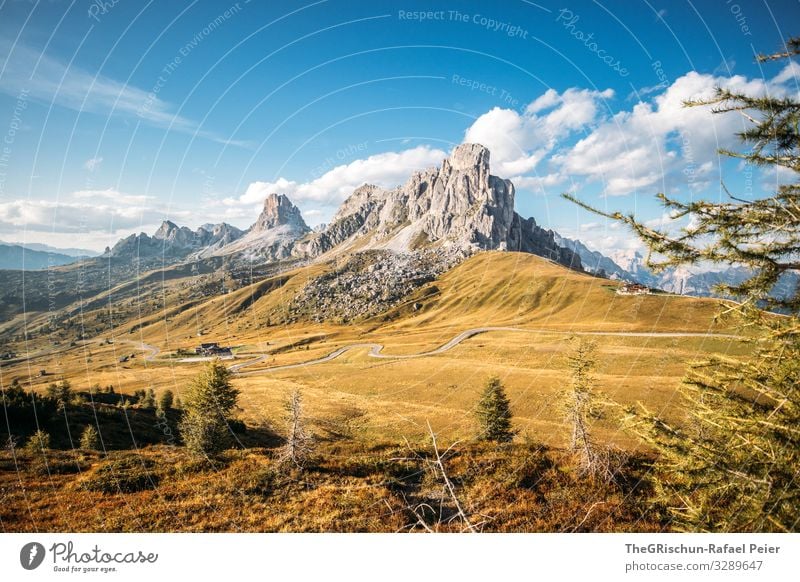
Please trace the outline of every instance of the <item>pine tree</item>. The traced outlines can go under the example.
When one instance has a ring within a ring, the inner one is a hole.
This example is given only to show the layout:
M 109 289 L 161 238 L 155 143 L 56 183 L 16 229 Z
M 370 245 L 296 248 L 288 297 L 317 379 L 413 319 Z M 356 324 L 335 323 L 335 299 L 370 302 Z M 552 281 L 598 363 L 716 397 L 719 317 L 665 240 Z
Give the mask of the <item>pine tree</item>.
M 180 424 L 181 436 L 188 449 L 198 455 L 212 455 L 228 447 L 230 443 L 230 431 L 228 424 L 238 399 L 239 391 L 230 384 L 230 372 L 218 359 L 208 363 L 205 368 L 194 380 L 184 395 L 183 414 Z
M 99 450 L 100 446 L 100 440 L 98 432 L 93 425 L 87 425 L 82 432 L 80 439 L 80 448 L 86 450 Z
M 564 404 L 565 419 L 570 429 L 570 450 L 578 454 L 579 458 L 579 466 L 581 474 L 595 474 L 598 464 L 598 456 L 596 448 L 591 438 L 589 424 L 591 419 L 597 416 L 597 399 L 593 385 L 593 372 L 595 364 L 595 359 L 594 355 L 596 347 L 594 343 L 585 341 L 579 341 L 575 350 L 568 358 L 568 366 L 570 370 L 571 378 L 570 386 L 566 392 Z
M 480 432 L 479 437 L 483 440 L 498 442 L 510 442 L 516 433 L 512 428 L 511 422 L 512 414 L 510 408 L 510 403 L 505 393 L 505 389 L 499 378 L 491 377 L 488 381 L 477 406 L 476 413 L 480 426 Z
M 287 433 L 286 442 L 279 456 L 281 462 L 293 464 L 297 468 L 302 470 L 308 463 L 313 453 L 313 438 L 307 428 L 305 418 L 303 414 L 302 399 L 300 391 L 294 390 L 285 406 L 287 414 Z
M 26 451 L 31 454 L 43 454 L 51 445 L 51 440 L 50 436 L 46 431 L 38 430 L 30 436 L 28 441 L 25 446 Z
M 741 303 L 724 307 L 727 312 L 735 315 L 752 338 L 753 354 L 744 358 L 718 357 L 690 366 L 682 390 L 689 417 L 688 422 L 670 423 L 646 409 L 630 410 L 630 426 L 660 453 L 656 469 L 659 500 L 669 509 L 675 529 L 694 531 L 798 531 L 797 509 L 800 505 L 800 380 L 800 289 L 779 298 L 773 292 L 785 273 L 800 271 L 800 182 L 777 186 L 775 193 L 747 200 L 734 197 L 722 202 L 699 200 L 684 202 L 659 194 L 662 203 L 677 217 L 692 217 L 691 223 L 677 236 L 651 228 L 631 216 L 594 211 L 629 225 L 650 248 L 649 265 L 655 269 L 704 261 L 749 267 L 752 276 L 738 285 L 722 285 L 719 290 L 741 299 Z M 712 114 L 741 113 L 751 126 L 737 135 L 752 146 L 747 152 L 720 152 L 759 166 L 787 168 L 800 173 L 800 102 L 792 92 L 785 96 L 756 96 L 718 88 L 713 99 L 690 102 L 686 106 L 714 106 Z M 759 57 L 762 62 L 800 55 L 800 38 L 794 38 L 780 53 Z M 786 316 L 781 318 L 761 310 L 762 306 L 781 310 Z
M 156 404 L 155 391 L 150 387 L 144 394 L 143 398 L 141 400 L 141 407 L 143 408 L 150 409 L 155 408 Z
M 70 382 L 66 380 L 62 380 L 59 384 L 52 383 L 47 387 L 46 392 L 47 397 L 55 400 L 60 408 L 67 406 L 71 402 L 73 395 Z
M 165 412 L 173 407 L 174 399 L 174 394 L 171 390 L 167 389 L 161 395 L 159 399 L 158 405 L 160 410 Z

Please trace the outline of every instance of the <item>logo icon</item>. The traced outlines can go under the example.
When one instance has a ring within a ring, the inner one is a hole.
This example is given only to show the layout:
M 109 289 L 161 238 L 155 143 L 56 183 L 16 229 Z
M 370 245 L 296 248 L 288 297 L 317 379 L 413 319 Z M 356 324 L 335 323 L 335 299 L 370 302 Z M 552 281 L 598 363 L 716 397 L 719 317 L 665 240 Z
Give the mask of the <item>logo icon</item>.
M 27 570 L 33 570 L 40 566 L 45 557 L 45 549 L 43 545 L 37 542 L 30 542 L 23 546 L 20 552 L 20 562 L 23 568 Z

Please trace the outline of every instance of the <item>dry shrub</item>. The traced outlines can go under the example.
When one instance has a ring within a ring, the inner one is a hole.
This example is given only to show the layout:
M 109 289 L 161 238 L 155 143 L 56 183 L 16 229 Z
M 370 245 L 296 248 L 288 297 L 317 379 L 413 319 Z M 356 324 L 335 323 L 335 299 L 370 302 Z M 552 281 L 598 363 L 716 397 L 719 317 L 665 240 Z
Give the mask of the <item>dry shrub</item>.
M 93 471 L 82 481 L 81 486 L 87 490 L 109 494 L 122 493 L 132 493 L 156 488 L 159 481 L 159 476 L 153 472 L 154 462 L 149 458 L 138 455 L 125 455 L 125 456 L 108 461 Z

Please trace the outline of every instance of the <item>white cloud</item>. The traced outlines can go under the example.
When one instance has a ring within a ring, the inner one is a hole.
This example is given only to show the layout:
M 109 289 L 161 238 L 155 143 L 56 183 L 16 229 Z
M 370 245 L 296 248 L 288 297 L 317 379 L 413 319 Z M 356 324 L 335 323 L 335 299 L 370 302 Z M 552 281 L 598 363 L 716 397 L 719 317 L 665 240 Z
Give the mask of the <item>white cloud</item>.
M 339 204 L 344 200 L 358 187 L 366 183 L 374 184 L 388 189 L 404 182 L 415 171 L 438 164 L 448 155 L 444 151 L 426 146 L 417 147 L 399 152 L 388 152 L 374 155 L 335 167 L 318 178 L 308 182 L 297 182 L 282 177 L 272 182 L 257 181 L 250 184 L 243 195 L 237 198 L 228 198 L 223 201 L 224 206 L 235 207 L 260 205 L 270 193 L 286 194 L 296 204 L 310 203 L 331 207 Z
M 796 84 L 800 79 L 800 65 L 795 61 L 790 61 L 773 80 L 774 83 L 785 83 L 788 81 L 794 81 Z
M 743 117 L 732 115 L 711 115 L 708 107 L 684 107 L 685 100 L 711 97 L 716 86 L 752 94 L 781 94 L 785 90 L 775 81 L 786 76 L 783 71 L 774 81 L 749 80 L 741 76 L 719 77 L 691 72 L 677 79 L 651 102 L 639 102 L 629 111 L 622 111 L 609 118 L 571 148 L 553 157 L 552 161 L 562 172 L 600 183 L 607 195 L 625 195 L 645 188 L 667 190 L 679 185 L 693 189 L 707 185 L 718 160 L 717 148 L 737 148 L 738 140 L 735 133 L 742 130 L 746 122 Z
M 103 231 L 111 233 L 123 230 L 158 224 L 164 215 L 151 206 L 130 206 L 95 202 L 72 201 L 14 200 L 9 202 L 0 203 L 0 232 L 7 232 L 25 230 L 32 231 L 74 233 Z
M 96 157 L 88 159 L 83 165 L 83 168 L 90 172 L 94 172 L 99 168 L 103 161 L 103 157 Z
M 103 190 L 87 190 L 75 192 L 61 200 L 55 201 L 20 199 L 0 203 L 0 231 L 5 239 L 21 240 L 44 243 L 63 247 L 74 246 L 102 251 L 106 245 L 112 245 L 121 238 L 133 233 L 145 232 L 151 235 L 164 219 L 168 218 L 180 224 L 198 225 L 204 222 L 219 222 L 220 214 L 214 211 L 200 212 L 196 210 L 175 209 L 159 203 L 157 197 L 148 195 L 131 195 L 110 188 Z
M 17 97 L 21 88 L 26 88 L 31 98 L 47 104 L 51 103 L 80 112 L 88 112 L 103 115 L 118 115 L 137 118 L 153 126 L 172 130 L 226 144 L 247 147 L 252 146 L 247 142 L 229 139 L 200 127 L 197 122 L 174 113 L 171 106 L 153 93 L 114 80 L 99 74 L 93 74 L 74 65 L 68 65 L 19 43 L 12 43 L 5 39 L 0 39 L 0 54 L 8 55 L 0 81 L 0 92 Z
M 595 231 L 603 228 L 602 224 L 598 222 L 590 222 L 588 223 L 583 223 L 580 225 L 580 229 L 582 232 Z
M 559 102 L 559 97 L 558 92 L 551 88 L 528 105 L 525 112 L 532 115 L 554 106 Z
M 526 107 L 524 113 L 497 107 L 480 116 L 466 131 L 464 141 L 482 143 L 491 150 L 493 174 L 512 177 L 519 189 L 541 191 L 570 182 L 574 185 L 586 182 L 598 183 L 606 195 L 624 195 L 645 190 L 649 193 L 656 191 L 699 190 L 720 179 L 717 149 L 738 147 L 737 133 L 745 127 L 745 118 L 735 115 L 711 115 L 707 107 L 684 107 L 685 100 L 711 97 L 715 87 L 719 86 L 743 93 L 780 95 L 786 92 L 785 83 L 797 79 L 800 66 L 791 62 L 773 80 L 748 79 L 742 76 L 723 77 L 692 72 L 682 76 L 672 83 L 646 89 L 639 97 L 652 96 L 612 115 L 604 113 L 604 103 L 614 95 L 611 90 L 599 91 L 571 88 L 559 93 L 550 88 Z
M 556 173 L 532 176 L 515 176 L 510 179 L 517 189 L 521 189 L 533 191 L 538 193 L 543 192 L 547 188 L 566 183 L 566 176 Z
M 496 107 L 479 117 L 465 132 L 464 141 L 484 144 L 491 152 L 492 173 L 502 176 L 522 174 L 533 171 L 561 140 L 578 131 L 585 130 L 597 120 L 603 100 L 613 97 L 613 90 L 597 91 L 573 88 L 559 94 L 551 88 L 527 106 L 524 113 Z

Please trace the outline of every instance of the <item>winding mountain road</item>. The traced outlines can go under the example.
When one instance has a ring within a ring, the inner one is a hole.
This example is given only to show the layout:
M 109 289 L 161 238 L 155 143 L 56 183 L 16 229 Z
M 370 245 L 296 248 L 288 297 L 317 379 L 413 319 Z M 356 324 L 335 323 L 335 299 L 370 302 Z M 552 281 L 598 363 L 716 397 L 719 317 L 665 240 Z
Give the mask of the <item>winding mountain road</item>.
M 727 334 L 715 334 L 695 332 L 636 332 L 570 331 L 516 328 L 512 327 L 480 327 L 466 330 L 458 334 L 444 344 L 432 350 L 413 354 L 393 355 L 381 353 L 385 346 L 375 343 L 356 343 L 341 347 L 320 358 L 314 359 L 299 363 L 276 366 L 248 372 L 241 372 L 242 369 L 264 361 L 268 356 L 262 355 L 242 363 L 233 365 L 229 369 L 234 373 L 240 376 L 248 376 L 264 374 L 285 370 L 305 367 L 329 362 L 349 351 L 360 349 L 369 349 L 368 356 L 375 358 L 388 359 L 407 359 L 425 357 L 440 354 L 448 351 L 457 346 L 464 341 L 477 335 L 489 332 L 515 332 L 541 334 L 551 334 L 589 336 L 610 336 L 633 337 L 664 338 L 693 337 L 723 339 L 742 339 L 742 336 Z
M 157 357 L 161 350 L 157 347 L 143 342 L 139 342 L 131 340 L 121 340 L 125 343 L 133 345 L 136 348 L 142 351 L 146 352 L 144 356 L 144 361 L 148 362 L 152 361 Z

